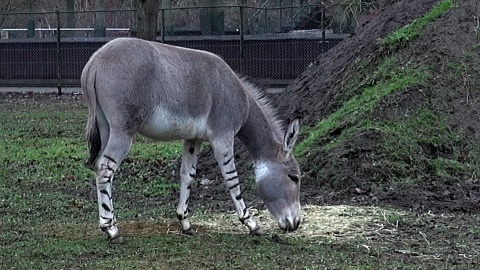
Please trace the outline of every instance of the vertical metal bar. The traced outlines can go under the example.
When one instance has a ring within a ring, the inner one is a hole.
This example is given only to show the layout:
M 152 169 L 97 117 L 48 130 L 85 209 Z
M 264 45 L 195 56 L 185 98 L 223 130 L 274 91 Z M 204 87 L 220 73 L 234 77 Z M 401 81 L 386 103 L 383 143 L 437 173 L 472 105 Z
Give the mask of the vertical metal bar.
M 164 43 L 165 41 L 165 29 L 166 31 L 165 22 L 165 10 L 162 6 L 161 9 L 161 43 Z
M 322 32 L 322 38 L 321 40 L 322 46 L 321 50 L 322 54 L 326 52 L 326 41 L 325 30 L 326 26 L 325 15 L 325 5 L 322 10 L 321 18 Z
M 240 38 L 239 42 L 240 48 L 240 74 L 243 75 L 244 75 L 245 70 L 244 47 L 244 9 L 243 2 L 242 0 L 242 5 L 240 5 L 240 30 L 239 28 L 240 34 Z
M 283 8 L 283 1 L 281 0 L 280 1 L 279 18 L 279 22 L 277 31 L 279 32 L 277 33 L 281 33 L 283 32 L 282 29 L 283 15 L 282 17 L 284 9 Z
M 60 14 L 58 9 L 56 10 L 57 24 L 57 40 L 56 44 L 57 68 L 57 83 L 58 95 L 62 95 L 62 91 L 61 80 L 62 79 L 61 72 L 61 63 L 62 65 L 61 58 L 61 41 L 60 36 L 61 38 L 60 27 Z
M 268 33 L 268 9 L 263 9 L 264 15 L 264 34 Z

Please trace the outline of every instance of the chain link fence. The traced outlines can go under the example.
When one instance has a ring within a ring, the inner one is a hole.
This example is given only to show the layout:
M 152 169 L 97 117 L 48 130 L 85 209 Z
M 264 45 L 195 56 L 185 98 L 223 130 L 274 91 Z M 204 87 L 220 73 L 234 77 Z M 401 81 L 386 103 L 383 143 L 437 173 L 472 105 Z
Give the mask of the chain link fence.
M 169 44 L 210 51 L 221 56 L 237 72 L 267 84 L 286 83 L 298 76 L 315 58 L 355 32 L 357 28 L 376 15 L 376 8 L 370 5 L 354 6 L 328 6 L 319 4 L 287 7 L 255 7 L 243 6 L 197 7 L 175 7 L 158 9 L 156 26 L 157 30 L 157 41 Z M 64 86 L 79 85 L 79 79 L 83 67 L 93 52 L 110 40 L 119 37 L 134 37 L 137 33 L 137 10 L 129 9 L 102 11 L 65 11 L 30 13 L 0 13 L 0 86 L 55 85 L 59 87 Z

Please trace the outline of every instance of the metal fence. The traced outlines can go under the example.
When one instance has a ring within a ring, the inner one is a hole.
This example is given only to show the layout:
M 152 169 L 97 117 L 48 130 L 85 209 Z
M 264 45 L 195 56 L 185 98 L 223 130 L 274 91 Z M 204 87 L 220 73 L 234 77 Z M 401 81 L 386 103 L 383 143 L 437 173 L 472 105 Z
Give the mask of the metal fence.
M 326 51 L 351 34 L 367 20 L 376 15 L 374 6 L 347 6 L 304 5 L 298 6 L 275 8 L 238 6 L 160 8 L 157 15 L 157 41 L 170 44 L 209 51 L 220 55 L 236 71 L 244 75 L 263 80 L 267 83 L 285 82 L 296 77 L 320 54 Z M 0 13 L 0 86 L 13 85 L 55 85 L 59 87 L 67 85 L 79 85 L 79 78 L 83 67 L 92 53 L 109 40 L 118 37 L 136 36 L 136 10 L 122 10 L 92 11 L 63 11 L 32 13 Z

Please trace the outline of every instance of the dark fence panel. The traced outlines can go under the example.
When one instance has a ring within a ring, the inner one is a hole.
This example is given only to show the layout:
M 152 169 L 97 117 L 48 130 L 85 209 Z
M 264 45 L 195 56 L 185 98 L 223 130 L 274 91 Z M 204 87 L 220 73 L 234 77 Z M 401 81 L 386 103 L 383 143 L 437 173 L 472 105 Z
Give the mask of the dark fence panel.
M 209 51 L 221 56 L 237 73 L 268 84 L 288 83 L 302 73 L 304 69 L 319 56 L 353 33 L 357 27 L 376 14 L 376 9 L 370 5 L 328 5 L 311 3 L 311 5 L 268 7 L 229 6 L 177 7 L 163 7 L 158 10 L 157 31 L 157 40 L 164 43 L 191 48 Z M 0 13 L 1 20 L 0 29 L 0 86 L 57 86 L 61 93 L 61 86 L 79 86 L 82 69 L 92 54 L 105 43 L 114 38 L 136 36 L 136 17 L 134 8 L 124 10 L 95 10 L 46 12 Z
M 243 60 L 241 56 L 241 49 L 239 41 L 235 38 L 210 39 L 206 38 L 198 39 L 173 39 L 164 41 L 168 44 L 209 51 L 220 56 L 237 72 L 243 71 L 242 75 L 252 77 L 268 84 L 284 83 L 297 77 L 323 50 L 328 50 L 347 36 L 326 39 L 324 44 L 321 39 L 291 39 L 272 38 L 266 39 L 246 39 L 243 43 Z M 11 40 L 0 41 L 0 86 L 56 86 L 58 82 L 57 73 L 57 42 L 51 39 L 35 40 L 13 39 Z M 99 39 L 92 38 L 86 39 L 70 39 L 64 38 L 61 43 L 61 86 L 79 86 L 81 71 L 91 55 L 110 39 L 103 38 Z M 322 48 L 323 43 L 327 48 Z

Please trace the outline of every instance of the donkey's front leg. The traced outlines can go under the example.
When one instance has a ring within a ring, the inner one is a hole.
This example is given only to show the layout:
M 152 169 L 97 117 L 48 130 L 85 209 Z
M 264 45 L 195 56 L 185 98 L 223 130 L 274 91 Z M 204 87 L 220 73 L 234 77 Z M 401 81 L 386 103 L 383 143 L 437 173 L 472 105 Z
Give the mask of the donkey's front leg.
M 214 151 L 215 157 L 219 165 L 227 187 L 234 203 L 239 220 L 248 227 L 252 235 L 260 235 L 263 233 L 260 227 L 259 227 L 251 216 L 244 202 L 240 187 L 240 183 L 234 160 L 234 138 L 232 137 L 227 140 L 218 140 L 211 143 Z
M 181 224 L 182 229 L 182 233 L 190 235 L 194 234 L 194 232 L 187 217 L 188 217 L 188 205 L 189 197 L 191 189 L 191 184 L 193 180 L 196 173 L 196 168 L 200 150 L 201 146 L 201 142 L 185 140 L 184 142 L 183 149 L 182 160 L 180 172 L 181 187 L 180 188 L 180 198 L 179 203 L 177 209 L 177 217 Z

